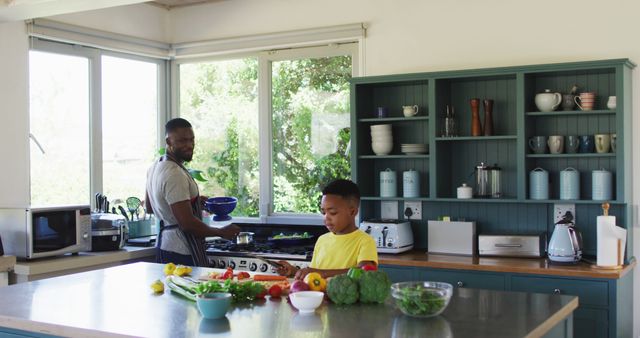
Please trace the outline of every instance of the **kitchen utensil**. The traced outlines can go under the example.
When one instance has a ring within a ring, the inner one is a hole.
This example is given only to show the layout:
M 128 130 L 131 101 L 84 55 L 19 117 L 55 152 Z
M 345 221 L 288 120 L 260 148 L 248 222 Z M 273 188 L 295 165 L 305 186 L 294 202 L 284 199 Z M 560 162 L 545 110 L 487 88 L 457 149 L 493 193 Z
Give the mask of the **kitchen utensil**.
M 608 153 L 610 150 L 611 139 L 609 134 L 595 134 L 594 136 L 595 144 L 595 148 L 597 153 Z
M 450 221 L 437 221 L 429 220 L 427 227 L 427 242 L 428 253 L 456 254 L 457 255 L 477 255 L 476 227 L 476 222 Z
M 300 292 L 290 293 L 289 298 L 293 306 L 298 309 L 301 314 L 310 314 L 314 313 L 315 309 L 321 305 L 324 298 L 324 293 L 320 291 L 298 291 Z
M 360 224 L 359 229 L 370 235 L 376 243 L 378 253 L 401 253 L 412 249 L 414 244 L 413 237 L 413 233 L 411 228 L 411 224 L 408 221 L 394 220 L 373 219 L 364 221 Z
M 560 200 L 578 200 L 580 197 L 580 172 L 570 166 L 564 170 L 560 172 Z
M 95 194 L 95 205 L 94 212 L 101 212 L 101 207 L 102 199 L 101 192 L 100 194 L 99 192 Z
M 575 106 L 575 94 L 563 94 L 562 97 L 562 106 L 563 110 L 568 111 L 573 110 Z
M 131 214 L 131 220 L 135 219 L 134 218 L 134 213 L 135 215 L 137 220 L 139 220 L 138 211 L 138 209 L 141 205 L 141 201 L 139 198 L 135 197 L 128 197 L 126 200 L 127 207 L 129 211 Z
M 580 142 L 578 136 L 574 135 L 567 135 L 566 138 L 565 149 L 567 153 L 577 153 Z
M 420 193 L 420 181 L 419 172 L 413 170 L 403 171 L 403 197 L 419 197 Z
M 380 197 L 396 197 L 397 193 L 397 189 L 396 172 L 388 168 L 380 172 Z
M 533 152 L 535 154 L 542 154 L 546 153 L 547 145 L 547 137 L 545 136 L 534 136 L 530 138 L 529 137 L 528 144 L 530 148 Z
M 624 255 L 626 244 L 627 230 L 620 227 L 616 226 L 616 217 L 608 215 L 609 203 L 603 203 L 603 216 L 597 216 L 597 266 L 607 268 L 621 268 L 624 261 Z
M 247 245 L 253 243 L 253 237 L 254 233 L 252 232 L 239 232 L 236 239 L 236 243 L 240 245 Z
M 576 96 L 574 100 L 580 109 L 584 111 L 589 111 L 593 109 L 595 104 L 596 97 L 596 93 L 594 92 L 584 92 L 579 94 L 579 96 Z
M 235 208 L 237 204 L 237 197 L 214 197 L 208 198 L 205 202 L 205 207 L 210 213 L 214 214 L 213 221 L 226 221 L 232 219 L 229 215 Z
M 562 97 L 560 93 L 555 93 L 548 89 L 544 89 L 546 90 L 542 93 L 537 93 L 534 100 L 537 108 L 542 112 L 550 112 L 555 110 L 560 104 L 562 100 Z
M 617 143 L 617 135 L 618 134 L 614 133 L 610 135 L 611 141 L 611 151 L 614 152 L 616 151 Z
M 419 107 L 416 105 L 411 105 L 407 106 L 402 106 L 403 110 L 403 113 L 405 117 L 411 117 L 416 115 L 419 111 Z
M 311 235 L 303 236 L 301 235 L 296 237 L 295 234 L 289 236 L 285 238 L 277 238 L 269 237 L 267 241 L 269 244 L 278 247 L 300 246 L 307 245 L 315 243 L 315 236 Z
M 612 199 L 612 173 L 604 169 L 599 170 L 592 170 L 592 200 L 599 200 L 603 201 Z
M 485 99 L 484 101 L 483 99 L 483 104 L 485 113 L 484 126 L 484 135 L 487 136 L 493 136 L 494 132 L 493 127 L 493 120 L 492 115 L 494 103 L 494 100 L 490 99 Z
M 490 196 L 489 191 L 489 167 L 483 162 L 475 167 L 476 196 L 481 198 Z
M 480 234 L 478 237 L 478 251 L 480 256 L 522 257 L 544 257 L 547 251 L 547 239 L 546 232 L 536 234 L 522 235 L 500 234 Z
M 471 199 L 473 195 L 472 192 L 472 188 L 465 183 L 462 183 L 462 186 L 458 187 L 457 190 L 457 198 L 460 199 Z
M 457 137 L 458 135 L 457 128 L 457 124 L 455 115 L 455 111 L 453 106 L 447 105 L 445 114 L 444 119 L 442 123 L 441 136 L 444 137 Z
M 549 148 L 551 154 L 558 154 L 563 153 L 564 149 L 564 136 L 560 135 L 554 135 L 548 137 L 547 144 Z
M 530 199 L 540 200 L 544 200 L 549 198 L 549 181 L 548 172 L 540 167 L 534 169 L 530 172 L 529 179 L 529 193 Z
M 414 317 L 426 318 L 436 316 L 442 313 L 448 305 L 453 293 L 453 287 L 450 283 L 426 281 L 412 281 L 408 282 L 402 282 L 391 284 L 391 293 L 396 302 L 396 306 L 406 315 Z
M 496 164 L 488 168 L 489 172 L 489 190 L 488 192 L 490 197 L 494 198 L 498 198 L 502 197 L 501 186 L 501 179 L 502 171 L 500 167 Z
M 615 110 L 617 105 L 617 101 L 616 96 L 609 96 L 608 99 L 607 104 L 607 108 L 611 110 Z
M 218 292 L 216 293 L 207 293 L 199 295 L 196 299 L 196 304 L 199 311 L 204 318 L 211 320 L 217 319 L 221 318 L 225 316 L 230 306 L 232 299 L 231 293 L 226 293 Z
M 471 136 L 481 136 L 483 133 L 479 115 L 479 109 L 480 99 L 478 98 L 474 98 L 470 100 L 470 104 L 472 113 L 472 117 Z
M 562 219 L 555 224 L 555 228 L 550 241 L 548 249 L 548 256 L 550 261 L 562 263 L 577 263 L 582 258 L 582 242 L 580 233 L 575 229 L 573 221 L 573 216 L 569 211 Z
M 118 209 L 123 216 L 124 216 L 127 221 L 129 221 L 129 218 L 126 211 L 123 206 L 120 205 L 119 204 Z
M 583 136 L 579 136 L 580 142 L 578 149 L 579 154 L 580 153 L 593 153 L 594 151 L 595 143 L 594 136 L 592 135 L 581 135 Z

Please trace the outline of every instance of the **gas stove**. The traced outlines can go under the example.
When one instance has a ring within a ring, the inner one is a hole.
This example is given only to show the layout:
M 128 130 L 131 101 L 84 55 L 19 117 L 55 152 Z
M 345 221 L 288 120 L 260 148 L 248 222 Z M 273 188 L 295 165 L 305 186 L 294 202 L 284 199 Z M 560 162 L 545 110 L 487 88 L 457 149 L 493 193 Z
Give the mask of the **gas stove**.
M 206 252 L 211 267 L 218 268 L 223 268 L 230 267 L 236 270 L 276 274 L 276 269 L 265 262 L 255 257 L 260 257 L 276 261 L 283 260 L 294 266 L 301 268 L 308 267 L 312 258 L 313 246 L 278 247 L 270 244 L 257 242 L 244 245 L 240 245 L 227 240 L 219 239 L 215 239 L 206 242 Z

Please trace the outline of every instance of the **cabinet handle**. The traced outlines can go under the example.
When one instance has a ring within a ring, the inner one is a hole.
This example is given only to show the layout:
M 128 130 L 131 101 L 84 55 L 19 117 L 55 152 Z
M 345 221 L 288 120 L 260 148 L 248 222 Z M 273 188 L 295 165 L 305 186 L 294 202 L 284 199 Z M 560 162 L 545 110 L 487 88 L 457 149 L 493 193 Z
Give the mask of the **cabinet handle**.
M 553 293 L 556 294 L 561 294 L 561 290 L 557 288 L 553 290 Z
M 458 287 L 463 287 L 464 285 L 465 284 L 461 281 L 459 281 L 456 283 Z

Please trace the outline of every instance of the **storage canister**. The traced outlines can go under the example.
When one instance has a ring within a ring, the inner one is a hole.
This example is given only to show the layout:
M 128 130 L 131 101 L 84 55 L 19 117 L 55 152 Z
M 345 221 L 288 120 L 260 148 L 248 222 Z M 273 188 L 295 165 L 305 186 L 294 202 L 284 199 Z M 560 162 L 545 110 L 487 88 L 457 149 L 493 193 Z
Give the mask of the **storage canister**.
M 380 172 L 380 197 L 397 197 L 397 191 L 396 172 L 388 168 L 385 170 Z
M 472 187 L 468 186 L 467 185 L 466 183 L 462 183 L 462 186 L 458 187 L 457 190 L 457 198 L 460 199 L 471 199 L 472 197 Z
M 403 171 L 403 197 L 419 197 L 420 193 L 419 174 L 417 171 L 413 170 Z
M 548 172 L 540 167 L 534 169 L 530 172 L 529 185 L 530 199 L 540 200 L 549 199 L 549 179 Z
M 498 198 L 502 197 L 501 184 L 501 174 L 502 172 L 500 167 L 496 164 L 493 165 L 495 166 L 489 167 L 489 195 L 493 198 Z
M 578 200 L 580 197 L 580 173 L 575 168 L 569 167 L 564 170 L 560 172 L 560 200 Z
M 604 169 L 599 170 L 592 170 L 592 200 L 612 200 L 612 173 Z

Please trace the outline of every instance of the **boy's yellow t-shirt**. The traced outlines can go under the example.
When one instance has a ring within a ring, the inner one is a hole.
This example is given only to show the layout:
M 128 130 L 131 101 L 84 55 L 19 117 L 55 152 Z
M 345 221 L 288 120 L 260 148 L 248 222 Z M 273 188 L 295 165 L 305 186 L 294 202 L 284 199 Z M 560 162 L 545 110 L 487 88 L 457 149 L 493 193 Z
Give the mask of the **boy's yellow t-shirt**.
M 340 235 L 329 232 L 319 237 L 315 245 L 312 260 L 310 267 L 320 269 L 343 269 L 355 267 L 362 261 L 371 261 L 378 262 L 377 249 L 373 238 L 361 230 L 358 229 L 348 234 Z

